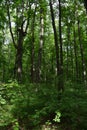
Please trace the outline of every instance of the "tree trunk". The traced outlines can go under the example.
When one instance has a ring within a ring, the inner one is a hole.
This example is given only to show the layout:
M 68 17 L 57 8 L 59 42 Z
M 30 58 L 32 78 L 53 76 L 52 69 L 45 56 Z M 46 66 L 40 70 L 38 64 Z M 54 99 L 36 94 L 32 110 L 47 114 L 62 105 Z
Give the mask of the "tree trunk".
M 14 72 L 15 70 L 14 74 L 15 72 L 15 79 L 16 77 L 18 81 L 21 81 L 22 79 L 22 63 L 23 49 L 23 39 L 24 37 L 22 33 L 24 32 L 20 31 L 19 34 L 18 45 L 16 49 L 16 54 L 15 65 Z
M 26 19 L 25 18 L 23 14 L 24 12 L 24 1 L 22 1 L 21 5 L 21 9 L 20 7 L 18 8 L 17 6 L 16 11 L 16 16 L 17 16 L 15 24 L 15 31 L 16 29 L 15 38 L 14 36 L 12 28 L 11 20 L 10 5 L 11 4 L 10 1 L 6 0 L 7 10 L 8 20 L 10 33 L 12 38 L 13 44 L 16 50 L 16 56 L 14 70 L 14 75 L 17 80 L 20 81 L 22 80 L 22 63 L 23 49 L 23 44 L 24 38 L 26 35 L 27 30 L 29 25 L 29 13 Z M 26 5 L 26 9 L 27 8 L 31 10 L 31 5 L 27 5 L 30 3 L 27 3 Z M 20 22 L 20 23 L 17 22 L 21 21 Z M 26 20 L 26 25 L 25 23 Z M 22 10 L 22 14 L 21 12 Z M 27 11 L 26 13 L 28 13 Z
M 76 38 L 75 25 L 74 26 L 74 31 L 73 29 L 74 37 L 74 48 L 75 60 L 75 65 L 76 77 L 77 82 L 78 80 L 79 75 L 78 66 L 78 62 L 77 53 L 77 49 Z
M 52 1 L 50 0 L 50 9 L 52 21 L 52 23 L 54 34 L 55 47 L 56 53 L 56 65 L 57 73 L 57 77 L 58 79 L 59 71 L 59 48 L 58 43 L 59 45 L 58 40 L 57 32 L 56 28 L 54 15 L 52 3 Z
M 63 91 L 64 87 L 64 83 L 63 70 L 63 47 L 62 38 L 62 34 L 61 21 L 61 0 L 57 0 L 59 1 L 59 35 L 60 49 L 60 64 L 59 77 L 59 91 Z
M 86 72 L 85 67 L 84 56 L 84 52 L 82 42 L 81 35 L 80 31 L 81 33 L 80 22 L 78 19 L 78 32 L 79 40 L 80 48 L 81 60 L 82 73 L 82 82 L 84 82 L 85 84 L 86 80 Z
M 34 35 L 35 23 L 35 18 L 36 12 L 36 8 L 35 6 L 35 11 L 34 11 L 32 23 L 31 32 L 32 32 L 31 37 L 31 82 L 34 82 L 35 78 L 34 80 L 35 77 L 34 72 L 35 74 L 34 61 L 34 43 L 35 39 Z
M 74 45 L 73 47 L 72 42 L 70 42 L 70 56 L 71 68 L 71 72 L 72 80 L 74 80 L 74 55 L 73 57 L 74 51 Z
M 40 11 L 40 40 L 38 54 L 38 60 L 36 74 L 36 82 L 40 82 L 41 80 L 41 71 L 42 57 L 43 50 L 44 38 L 44 21 L 43 12 L 43 8 L 41 8 Z
M 67 68 L 66 68 L 67 80 L 69 77 L 69 53 L 70 41 L 70 28 L 68 23 L 67 25 L 67 40 L 68 38 L 66 50 L 67 50 Z

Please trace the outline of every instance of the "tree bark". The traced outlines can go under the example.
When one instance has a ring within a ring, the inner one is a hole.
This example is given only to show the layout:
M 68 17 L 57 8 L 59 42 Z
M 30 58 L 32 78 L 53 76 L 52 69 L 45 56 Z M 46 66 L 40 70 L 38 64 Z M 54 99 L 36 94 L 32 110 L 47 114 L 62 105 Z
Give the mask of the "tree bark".
M 69 53 L 70 41 L 70 28 L 68 23 L 67 25 L 67 40 L 68 38 L 67 44 L 67 48 L 66 46 L 67 52 L 67 66 L 66 70 L 67 76 L 67 80 L 69 77 Z
M 59 88 L 58 88 L 60 92 L 61 90 L 61 93 L 64 89 L 64 82 L 63 69 L 63 47 L 62 38 L 62 34 L 61 21 L 61 16 L 62 18 L 61 13 L 61 0 L 58 0 L 59 4 L 59 36 L 60 50 L 60 63 L 59 76 Z
M 23 49 L 23 39 L 24 37 L 22 33 L 24 32 L 20 31 L 19 33 L 18 44 L 16 51 L 16 55 L 15 64 L 14 72 L 15 70 L 14 74 L 15 72 L 15 77 L 17 77 L 17 80 L 20 81 L 22 80 L 22 63 Z
M 11 16 L 9 6 L 10 8 L 10 1 L 8 0 L 9 1 L 6 0 L 7 10 L 8 20 L 10 32 L 12 38 L 13 44 L 16 50 L 15 67 L 14 65 L 14 78 L 15 78 L 19 81 L 23 80 L 22 79 L 22 63 L 23 49 L 23 44 L 24 38 L 26 35 L 29 23 L 29 17 L 27 17 L 27 21 L 23 15 L 24 11 L 24 1 L 22 1 L 22 3 L 21 8 L 22 12 L 21 16 L 17 14 L 19 13 L 20 15 L 20 7 L 18 8 L 17 6 L 16 10 L 17 9 L 16 13 L 17 19 L 16 18 L 17 21 L 15 22 L 16 26 L 15 25 L 16 33 L 16 40 L 13 34 L 11 23 Z M 18 20 L 20 20 L 21 18 L 21 20 L 20 24 L 18 24 Z M 26 21 L 27 25 L 26 23 L 26 27 L 24 26 L 25 22 Z M 32 6 L 30 4 L 29 7 L 31 9 L 30 7 Z M 28 5 L 26 5 L 27 7 L 28 9 Z M 25 31 L 24 29 L 25 27 Z
M 80 24 L 80 20 L 78 18 L 78 33 L 79 39 L 80 49 L 81 61 L 82 75 L 81 74 L 82 78 L 82 82 L 84 82 L 85 84 L 86 78 L 86 72 L 85 67 L 84 56 L 84 52 L 82 42 L 81 35 L 80 31 L 81 32 Z
M 40 40 L 38 54 L 38 61 L 36 71 L 36 82 L 40 82 L 41 80 L 41 71 L 42 57 L 43 50 L 44 38 L 44 18 L 43 13 L 43 9 L 41 6 L 40 11 Z
M 34 35 L 35 23 L 36 10 L 36 6 L 34 12 L 33 17 L 31 31 L 32 32 L 31 37 L 31 82 L 34 82 L 35 78 L 35 73 L 34 60 L 34 52 L 35 54 L 34 49 L 34 43 L 35 39 Z
M 74 48 L 75 60 L 75 67 L 76 75 L 76 79 L 78 82 L 79 75 L 78 64 L 77 51 L 76 36 L 75 28 L 75 24 L 74 26 L 74 31 L 73 29 L 74 37 Z
M 60 67 L 59 62 L 59 47 L 58 43 L 59 45 L 58 41 L 58 37 L 56 28 L 54 15 L 52 3 L 52 1 L 50 0 L 50 9 L 51 15 L 52 23 L 54 34 L 55 47 L 56 53 L 56 65 L 57 73 L 57 77 L 58 79 L 59 71 L 59 65 Z

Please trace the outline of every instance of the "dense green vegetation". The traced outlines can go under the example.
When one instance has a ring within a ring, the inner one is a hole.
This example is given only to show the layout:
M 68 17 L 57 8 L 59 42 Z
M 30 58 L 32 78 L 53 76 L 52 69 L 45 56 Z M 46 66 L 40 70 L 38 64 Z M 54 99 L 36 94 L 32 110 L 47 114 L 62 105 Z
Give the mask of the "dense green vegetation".
M 86 12 L 87 8 L 87 4 L 86 0 L 82 1 L 83 0 L 0 0 L 0 130 L 87 130 L 87 66 L 87 16 Z

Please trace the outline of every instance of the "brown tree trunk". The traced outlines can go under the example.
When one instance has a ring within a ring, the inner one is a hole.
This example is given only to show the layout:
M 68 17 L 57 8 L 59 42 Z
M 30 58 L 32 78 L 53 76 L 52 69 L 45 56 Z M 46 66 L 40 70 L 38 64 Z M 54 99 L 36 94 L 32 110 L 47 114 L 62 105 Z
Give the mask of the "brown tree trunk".
M 15 75 L 15 79 L 16 77 L 18 81 L 21 81 L 22 79 L 22 63 L 23 49 L 23 38 L 24 38 L 22 30 L 21 32 L 20 30 L 19 35 L 18 44 L 16 45 L 18 45 L 16 49 L 16 53 L 15 66 L 14 70 L 15 72 L 14 71 Z
M 40 82 L 41 80 L 41 71 L 42 57 L 43 50 L 44 38 L 44 21 L 43 12 L 43 8 L 41 8 L 40 11 L 40 40 L 38 54 L 38 61 L 36 71 L 36 82 Z
M 63 91 L 64 89 L 64 82 L 63 69 L 63 47 L 62 38 L 62 34 L 61 21 L 61 0 L 58 0 L 59 4 L 59 35 L 60 49 L 60 64 L 59 77 L 59 91 Z
M 54 15 L 52 3 L 52 1 L 50 0 L 50 9 L 51 15 L 52 23 L 54 34 L 55 47 L 56 53 L 56 63 L 57 73 L 57 77 L 58 79 L 59 71 L 59 48 L 58 43 L 59 45 L 58 41 L 58 37 L 56 28 Z
M 70 41 L 70 28 L 68 23 L 67 25 L 67 40 L 68 38 L 66 50 L 67 50 L 67 68 L 66 68 L 67 80 L 69 77 L 69 53 Z
M 34 11 L 32 23 L 31 32 L 32 33 L 31 36 L 31 82 L 34 82 L 35 78 L 35 73 L 34 60 L 34 43 L 35 39 L 34 34 L 35 22 L 36 8 L 35 6 L 35 11 Z
M 71 72 L 72 80 L 74 80 L 74 55 L 73 57 L 74 51 L 74 45 L 73 47 L 72 42 L 70 42 L 70 56 L 71 68 Z M 71 31 L 70 30 L 70 32 L 71 32 Z
M 16 26 L 15 25 L 16 32 L 15 37 L 16 35 L 16 41 L 14 37 L 12 28 L 11 23 L 11 18 L 10 7 L 10 3 L 11 5 L 10 1 L 6 0 L 7 10 L 8 19 L 10 32 L 12 38 L 13 44 L 16 50 L 16 57 L 15 61 L 14 74 L 15 78 L 19 81 L 23 80 L 22 79 L 22 63 L 23 49 L 23 45 L 24 37 L 26 36 L 27 28 L 28 30 L 29 20 L 29 13 L 27 19 L 27 21 L 23 15 L 24 11 L 24 1 L 22 1 L 21 9 L 17 7 L 16 13 L 17 19 L 16 19 L 17 21 L 15 22 Z M 30 3 L 28 3 L 27 2 L 26 7 L 31 10 L 31 5 L 27 5 Z M 20 10 L 22 10 L 22 11 L 20 18 L 18 14 L 20 14 Z M 18 25 L 18 20 L 21 19 L 21 21 Z M 26 21 L 26 25 L 24 27 L 25 22 Z
M 73 29 L 74 37 L 74 49 L 75 61 L 75 69 L 76 75 L 76 79 L 78 82 L 79 75 L 78 64 L 77 51 L 76 36 L 75 28 L 75 24 L 74 26 L 74 31 Z
M 78 19 L 78 32 L 79 40 L 80 48 L 81 60 L 82 73 L 81 77 L 82 75 L 82 82 L 84 82 L 85 84 L 86 78 L 86 72 L 85 67 L 84 56 L 84 52 L 82 42 L 81 35 L 80 31 L 81 33 L 80 22 Z

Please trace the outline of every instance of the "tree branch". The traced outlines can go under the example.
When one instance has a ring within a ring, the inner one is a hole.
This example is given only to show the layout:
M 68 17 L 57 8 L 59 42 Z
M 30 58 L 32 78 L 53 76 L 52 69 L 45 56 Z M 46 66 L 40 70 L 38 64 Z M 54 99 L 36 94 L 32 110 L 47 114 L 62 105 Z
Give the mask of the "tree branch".
M 13 43 L 15 48 L 17 48 L 17 46 L 15 42 L 12 30 L 11 21 L 9 8 L 9 2 L 8 4 L 6 0 L 7 8 L 7 12 L 9 24 L 9 27 L 12 39 Z
M 29 11 L 31 8 L 31 4 L 29 2 L 29 8 L 28 13 L 27 24 L 25 30 L 25 32 L 27 32 L 29 24 L 29 20 L 30 14 L 29 16 Z

